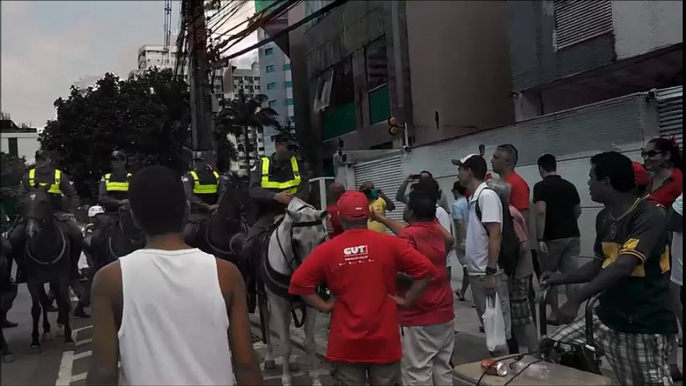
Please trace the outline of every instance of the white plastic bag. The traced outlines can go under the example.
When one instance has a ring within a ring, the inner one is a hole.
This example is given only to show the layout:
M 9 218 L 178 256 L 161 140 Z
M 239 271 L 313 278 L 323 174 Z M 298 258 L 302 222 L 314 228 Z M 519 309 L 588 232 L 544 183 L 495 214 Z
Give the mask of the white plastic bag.
M 497 292 L 494 297 L 486 296 L 486 308 L 484 314 L 482 315 L 488 351 L 495 352 L 498 348 L 507 346 L 506 339 L 505 323 L 501 306 Z

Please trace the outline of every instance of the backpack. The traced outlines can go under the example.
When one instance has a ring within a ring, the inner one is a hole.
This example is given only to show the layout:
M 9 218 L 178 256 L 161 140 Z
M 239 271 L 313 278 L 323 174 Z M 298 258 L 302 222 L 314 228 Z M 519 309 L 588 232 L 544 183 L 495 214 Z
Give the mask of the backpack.
M 498 260 L 498 264 L 505 272 L 507 276 L 511 278 L 514 277 L 515 270 L 517 266 L 520 254 L 520 242 L 514 228 L 514 220 L 510 212 L 509 207 L 502 199 L 500 199 L 503 210 L 503 218 L 501 236 L 501 246 Z M 479 203 L 479 197 L 477 197 L 476 205 L 475 209 L 477 217 L 488 234 L 488 230 L 481 220 L 482 220 L 482 212 Z M 486 189 L 492 190 L 488 188 L 483 188 Z

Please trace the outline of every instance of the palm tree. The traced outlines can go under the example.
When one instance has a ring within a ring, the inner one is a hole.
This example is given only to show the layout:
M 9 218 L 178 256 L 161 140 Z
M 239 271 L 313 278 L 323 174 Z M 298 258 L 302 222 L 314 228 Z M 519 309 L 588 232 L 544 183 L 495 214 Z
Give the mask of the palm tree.
M 244 137 L 244 151 L 246 164 L 249 170 L 249 161 L 251 152 L 257 153 L 257 148 L 248 143 L 250 127 L 259 133 L 263 133 L 264 127 L 268 126 L 279 129 L 281 124 L 277 121 L 278 113 L 273 109 L 268 107 L 264 107 L 268 100 L 267 96 L 262 94 L 258 95 L 254 98 L 247 98 L 241 89 L 236 97 L 232 100 L 224 102 L 223 108 L 215 118 L 215 137 L 218 142 L 218 150 L 222 149 L 227 154 L 218 153 L 218 158 L 222 158 L 225 160 L 219 162 L 225 164 L 227 159 L 236 161 L 237 157 L 236 149 L 231 142 L 227 139 L 227 135 L 231 134 L 237 138 Z

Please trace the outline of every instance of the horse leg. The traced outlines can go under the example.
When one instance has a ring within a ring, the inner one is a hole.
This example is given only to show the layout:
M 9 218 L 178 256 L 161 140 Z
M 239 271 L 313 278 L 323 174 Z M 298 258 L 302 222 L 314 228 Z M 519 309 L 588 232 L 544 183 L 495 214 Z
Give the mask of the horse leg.
M 258 292 L 259 313 L 261 328 L 263 336 L 263 340 L 266 345 L 267 349 L 264 362 L 264 370 L 274 370 L 276 366 L 273 347 L 273 341 L 271 337 L 271 319 L 268 300 L 265 292 L 262 290 Z
M 290 302 L 278 296 L 271 293 L 268 293 L 269 302 L 272 307 L 272 312 L 274 327 L 279 336 L 281 344 L 282 364 L 282 382 L 283 386 L 291 386 L 291 368 L 290 359 L 292 351 L 289 332 L 291 320 L 290 309 Z
M 57 298 L 56 298 L 58 305 L 58 325 L 63 326 L 64 342 L 66 346 L 74 343 L 72 336 L 72 332 L 69 321 L 70 313 L 70 303 L 71 301 L 69 293 L 69 280 L 66 278 L 61 278 L 57 284 Z
M 9 363 L 14 362 L 14 357 L 9 348 L 6 341 L 3 330 L 1 328 L 0 331 L 0 355 L 2 358 L 2 363 Z
M 31 311 L 32 319 L 32 326 L 31 343 L 30 348 L 33 353 L 40 353 L 39 331 L 38 328 L 39 321 L 41 314 L 41 295 L 45 296 L 43 285 L 27 277 L 27 286 L 30 292 L 32 303 Z
M 307 307 L 304 321 L 305 339 L 305 348 L 308 358 L 308 376 L 310 377 L 313 386 L 321 386 L 318 373 L 315 371 L 317 362 L 316 352 L 315 329 L 318 311 L 312 308 Z
M 51 330 L 51 326 L 49 322 L 48 312 L 51 305 L 51 301 L 47 295 L 44 290 L 44 286 L 41 286 L 40 300 L 39 301 L 41 305 L 43 317 L 43 333 L 41 337 L 42 341 L 47 342 L 52 340 Z

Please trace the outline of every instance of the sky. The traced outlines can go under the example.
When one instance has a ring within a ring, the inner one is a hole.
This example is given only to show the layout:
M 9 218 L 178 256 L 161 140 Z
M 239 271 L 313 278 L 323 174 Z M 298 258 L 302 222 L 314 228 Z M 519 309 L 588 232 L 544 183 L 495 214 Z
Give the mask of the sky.
M 48 119 L 55 119 L 53 104 L 56 98 L 68 96 L 70 86 L 82 77 L 101 76 L 109 71 L 125 78 L 131 70 L 137 69 L 137 51 L 143 44 L 163 45 L 164 9 L 164 0 L 136 1 L 1 1 L 0 6 L 1 63 L 0 68 L 0 110 L 9 114 L 16 124 L 25 123 L 42 129 Z M 255 50 L 232 62 L 239 67 L 248 67 L 257 55 Z M 178 30 L 180 1 L 174 1 L 172 8 L 172 34 Z M 230 51 L 235 52 L 256 42 L 256 37 L 252 37 Z

